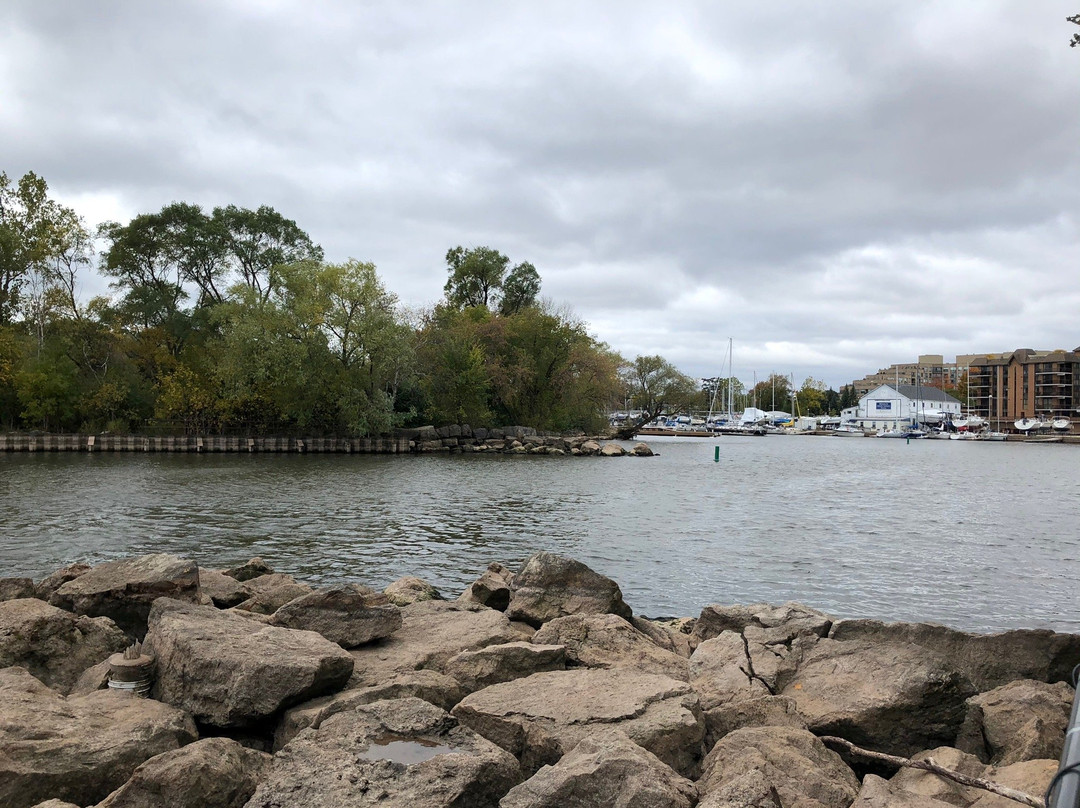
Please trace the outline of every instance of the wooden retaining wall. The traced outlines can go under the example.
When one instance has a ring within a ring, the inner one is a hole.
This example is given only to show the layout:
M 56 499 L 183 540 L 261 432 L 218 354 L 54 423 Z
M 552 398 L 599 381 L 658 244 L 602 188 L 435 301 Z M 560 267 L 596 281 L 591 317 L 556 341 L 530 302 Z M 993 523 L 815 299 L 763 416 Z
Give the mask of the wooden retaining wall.
M 410 452 L 409 437 L 347 438 L 305 438 L 213 436 L 150 437 L 126 435 L 0 435 L 0 451 L 31 452 L 142 452 L 177 453 L 314 453 L 401 454 Z

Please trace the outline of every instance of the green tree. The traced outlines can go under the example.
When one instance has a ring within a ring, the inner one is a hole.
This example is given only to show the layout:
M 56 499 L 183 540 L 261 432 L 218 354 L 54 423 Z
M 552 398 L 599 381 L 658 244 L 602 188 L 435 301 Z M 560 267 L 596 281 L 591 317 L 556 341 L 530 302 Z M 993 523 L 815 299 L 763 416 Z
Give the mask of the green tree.
M 841 386 L 840 395 L 840 401 L 839 405 L 842 410 L 857 406 L 859 399 L 853 384 Z
M 506 277 L 502 285 L 499 307 L 499 313 L 505 316 L 513 315 L 535 305 L 541 284 L 540 276 L 532 263 L 524 262 L 514 267 Z
M 265 205 L 254 211 L 232 205 L 215 208 L 211 217 L 216 237 L 223 239 L 231 267 L 239 275 L 240 281 L 255 292 L 260 302 L 265 303 L 278 286 L 279 278 L 275 271 L 277 267 L 308 261 L 318 262 L 323 259 L 323 251 L 294 221 L 283 216 L 273 208 Z
M 512 314 L 534 304 L 540 288 L 540 277 L 532 263 L 524 262 L 511 268 L 509 258 L 496 250 L 488 247 L 466 248 L 458 246 L 449 250 L 446 255 L 449 277 L 444 287 L 447 303 L 457 309 L 480 306 L 498 310 L 505 315 Z
M 749 394 L 753 400 L 757 402 L 756 406 L 761 409 L 766 410 L 778 409 L 783 410 L 789 405 L 791 394 L 791 384 L 789 378 L 781 374 L 772 373 L 768 378 L 756 384 Z
M 825 413 L 826 385 L 822 382 L 811 377 L 807 377 L 799 391 L 797 391 L 796 396 L 801 414 L 812 416 L 821 415 Z
M 686 407 L 696 392 L 695 382 L 659 355 L 637 357 L 622 367 L 621 375 L 627 396 L 632 400 L 632 406 L 643 411 L 642 421 L 647 421 L 666 411 L 672 412 Z
M 16 375 L 16 386 L 19 400 L 23 406 L 22 415 L 28 424 L 47 431 L 58 430 L 75 415 L 78 400 L 77 371 L 73 363 L 61 353 L 54 351 L 47 351 L 30 359 Z
M 0 172 L 0 325 L 12 322 L 19 308 L 21 292 L 34 272 L 42 281 L 40 285 L 44 288 L 53 276 L 53 264 L 65 250 L 70 250 L 75 231 L 79 230 L 87 243 L 85 229 L 74 212 L 49 198 L 46 181 L 32 172 L 28 172 L 13 185 L 7 174 Z

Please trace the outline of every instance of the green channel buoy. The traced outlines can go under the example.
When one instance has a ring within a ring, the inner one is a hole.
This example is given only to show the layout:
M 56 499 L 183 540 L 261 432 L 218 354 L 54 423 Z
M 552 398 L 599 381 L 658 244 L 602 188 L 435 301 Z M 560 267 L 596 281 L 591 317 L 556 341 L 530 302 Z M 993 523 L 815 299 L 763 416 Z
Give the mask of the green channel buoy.
M 719 462 L 720 456 L 720 449 L 719 445 L 714 447 L 714 462 Z

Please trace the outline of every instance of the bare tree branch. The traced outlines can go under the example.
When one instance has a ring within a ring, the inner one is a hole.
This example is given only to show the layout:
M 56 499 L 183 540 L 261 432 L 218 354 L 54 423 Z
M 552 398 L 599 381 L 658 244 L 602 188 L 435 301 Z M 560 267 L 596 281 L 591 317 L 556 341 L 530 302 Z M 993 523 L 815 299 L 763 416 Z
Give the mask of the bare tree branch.
M 890 755 L 861 748 L 844 739 L 833 736 L 824 736 L 819 739 L 826 744 L 839 745 L 856 755 L 884 762 L 896 766 L 924 770 L 966 786 L 982 789 L 1033 808 L 1046 808 L 1042 799 L 989 780 L 969 776 L 940 766 L 931 759 L 922 761 Z

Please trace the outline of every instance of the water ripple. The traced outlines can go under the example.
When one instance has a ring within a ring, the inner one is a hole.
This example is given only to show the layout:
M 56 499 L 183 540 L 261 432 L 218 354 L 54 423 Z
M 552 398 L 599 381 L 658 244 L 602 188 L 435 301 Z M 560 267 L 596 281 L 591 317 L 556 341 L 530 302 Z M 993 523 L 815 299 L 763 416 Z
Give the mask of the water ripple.
M 61 565 L 164 550 L 194 558 L 202 565 L 221 568 L 260 554 L 276 568 L 316 584 L 356 581 L 379 587 L 404 574 L 420 575 L 455 595 L 494 559 L 515 567 L 539 548 L 573 556 L 618 580 L 630 605 L 643 614 L 694 615 L 707 603 L 800 600 L 838 615 L 932 621 L 980 631 L 1030 626 L 1080 631 L 1075 607 L 1080 569 L 1074 502 L 1080 454 L 1070 446 L 1035 452 L 1031 446 L 795 438 L 721 439 L 722 462 L 713 464 L 710 442 L 664 443 L 656 459 L 594 460 L 488 456 L 420 457 L 165 455 L 0 455 L 0 575 L 42 576 Z

